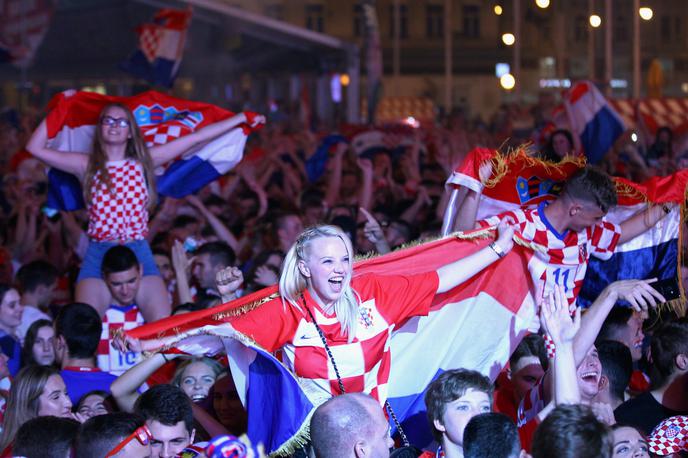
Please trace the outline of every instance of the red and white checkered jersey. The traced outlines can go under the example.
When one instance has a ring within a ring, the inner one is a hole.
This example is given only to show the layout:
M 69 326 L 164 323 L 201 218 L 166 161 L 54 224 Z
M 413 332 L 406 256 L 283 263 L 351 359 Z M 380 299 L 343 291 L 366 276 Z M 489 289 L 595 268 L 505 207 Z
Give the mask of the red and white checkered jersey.
M 427 315 L 439 283 L 439 276 L 433 272 L 410 276 L 393 276 L 363 275 L 352 280 L 352 286 L 361 299 L 358 311 L 356 335 L 350 344 L 335 315 L 326 315 L 306 289 L 301 306 L 308 307 L 324 334 L 345 388 L 345 392 L 362 392 L 370 394 L 383 404 L 386 399 L 391 360 L 390 349 L 390 337 L 394 328 L 412 316 Z M 230 322 L 236 330 L 250 337 L 269 351 L 274 351 L 282 347 L 285 364 L 303 381 L 305 390 L 316 398 L 323 399 L 340 394 L 336 373 L 317 330 L 307 311 L 288 305 L 284 308 L 280 300 L 269 302 L 257 309 Z
M 105 182 L 100 179 L 100 172 L 96 173 L 91 188 L 91 201 L 88 208 L 89 216 L 88 236 L 93 240 L 100 241 L 115 241 L 144 240 L 148 232 L 148 212 L 146 207 L 148 203 L 148 191 L 143 167 L 138 161 L 131 159 L 108 162 L 107 167 L 112 186 L 113 194 L 110 193 Z
M 97 363 L 99 368 L 103 371 L 119 376 L 140 361 L 140 353 L 136 352 L 131 352 L 122 353 L 111 346 L 113 333 L 119 329 L 128 330 L 135 328 L 144 324 L 144 320 L 136 304 L 123 307 L 115 305 L 111 305 L 107 310 L 103 320 L 102 331 L 97 353 Z
M 550 291 L 554 284 L 564 286 L 569 302 L 573 303 L 582 285 L 586 273 L 588 260 L 591 255 L 602 260 L 608 260 L 614 252 L 621 234 L 619 226 L 604 219 L 598 223 L 579 232 L 567 231 L 560 235 L 544 215 L 545 202 L 536 208 L 525 210 L 517 210 L 506 212 L 479 222 L 480 226 L 484 227 L 496 225 L 502 217 L 510 216 L 516 223 L 518 232 L 524 240 L 543 248 L 534 252 L 529 269 L 533 275 L 537 273 L 538 278 L 532 279 L 544 281 L 544 291 Z

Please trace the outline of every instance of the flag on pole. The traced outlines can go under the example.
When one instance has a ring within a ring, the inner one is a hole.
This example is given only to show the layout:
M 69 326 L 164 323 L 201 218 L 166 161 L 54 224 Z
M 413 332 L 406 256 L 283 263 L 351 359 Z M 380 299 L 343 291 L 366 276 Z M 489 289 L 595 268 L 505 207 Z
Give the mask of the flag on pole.
M 382 52 L 380 42 L 380 35 L 376 9 L 375 0 L 368 0 L 362 3 L 365 19 L 366 59 L 367 83 L 367 122 L 374 125 L 377 105 L 382 95 Z
M 172 97 L 155 91 L 150 91 L 130 97 L 116 97 L 81 91 L 70 97 L 60 94 L 54 97 L 48 105 L 51 110 L 46 119 L 50 147 L 61 151 L 90 152 L 93 146 L 95 131 L 101 111 L 109 103 L 122 103 L 131 110 L 148 146 L 161 145 L 208 125 L 229 117 L 234 114 L 211 104 L 189 101 Z M 232 130 L 182 157 L 156 170 L 158 191 L 161 195 L 178 198 L 191 194 L 226 173 L 241 160 L 247 136 L 251 131 L 246 125 Z M 56 209 L 73 210 L 84 207 L 81 187 L 77 177 L 51 167 L 48 172 L 49 184 L 48 206 Z
M 124 70 L 153 84 L 168 87 L 172 87 L 180 66 L 183 54 L 186 37 L 186 33 L 190 23 L 192 14 L 190 10 L 160 9 L 155 15 L 152 23 L 143 24 L 136 29 L 139 39 L 138 47 L 127 60 L 121 63 L 120 67 Z
M 560 127 L 567 127 L 579 138 L 582 151 L 587 158 L 589 163 L 595 164 L 601 161 L 607 152 L 626 129 L 623 120 L 591 81 L 582 81 L 573 85 L 564 95 L 563 106 L 559 111 L 559 116 L 555 115 Z
M 0 62 L 9 62 L 19 67 L 28 67 L 32 61 L 37 50 L 47 33 L 56 3 L 52 0 L 36 0 L 32 1 L 20 0 L 7 0 L 0 3 Z

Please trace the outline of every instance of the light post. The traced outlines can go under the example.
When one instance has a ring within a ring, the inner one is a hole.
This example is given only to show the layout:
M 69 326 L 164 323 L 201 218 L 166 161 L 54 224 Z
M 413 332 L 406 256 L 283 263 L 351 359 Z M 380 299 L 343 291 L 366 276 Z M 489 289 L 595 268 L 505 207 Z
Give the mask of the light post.
M 633 99 L 640 99 L 641 79 L 640 35 L 640 18 L 647 21 L 653 18 L 653 12 L 651 8 L 647 7 L 640 7 L 640 0 L 634 0 L 633 9 Z

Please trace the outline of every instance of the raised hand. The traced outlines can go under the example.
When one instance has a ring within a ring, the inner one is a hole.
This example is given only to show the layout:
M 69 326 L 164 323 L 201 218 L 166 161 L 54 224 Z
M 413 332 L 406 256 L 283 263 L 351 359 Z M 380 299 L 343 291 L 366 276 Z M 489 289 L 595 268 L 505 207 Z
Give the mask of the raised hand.
M 385 234 L 377 220 L 364 208 L 360 207 L 359 209 L 366 218 L 366 222 L 363 230 L 366 237 L 371 243 L 376 244 L 381 242 L 386 241 Z
M 265 286 L 269 286 L 277 283 L 279 279 L 277 273 L 268 266 L 262 265 L 256 269 L 254 278 L 254 282 L 260 285 Z
M 615 424 L 616 422 L 611 405 L 606 403 L 600 402 L 593 402 L 590 406 L 597 419 L 601 422 L 606 424 L 610 426 Z
M 223 300 L 224 301 L 233 299 L 236 291 L 240 287 L 243 282 L 243 274 L 239 268 L 229 266 L 216 273 L 216 286 Z
M 612 283 L 606 287 L 604 292 L 610 295 L 615 301 L 622 300 L 629 302 L 635 311 L 643 313 L 647 311 L 649 307 L 656 307 L 657 304 L 666 302 L 666 299 L 656 290 L 649 284 L 657 279 L 648 279 L 646 280 L 622 280 Z
M 513 221 L 510 217 L 506 217 L 501 219 L 497 227 L 497 238 L 495 243 L 497 243 L 504 253 L 508 253 L 513 247 L 513 238 L 515 231 L 516 226 L 514 225 Z
M 188 273 L 191 265 L 193 262 L 194 258 L 188 258 L 186 251 L 183 245 L 179 240 L 175 240 L 174 244 L 172 248 L 172 262 L 174 269 L 181 272 Z
M 542 326 L 556 346 L 572 342 L 576 335 L 580 327 L 580 310 L 577 309 L 572 319 L 570 315 L 567 298 L 563 287 L 556 285 L 552 291 L 544 296 L 540 307 L 540 317 Z
M 372 174 L 373 172 L 373 165 L 371 160 L 369 159 L 359 158 L 355 161 L 357 165 L 364 174 Z

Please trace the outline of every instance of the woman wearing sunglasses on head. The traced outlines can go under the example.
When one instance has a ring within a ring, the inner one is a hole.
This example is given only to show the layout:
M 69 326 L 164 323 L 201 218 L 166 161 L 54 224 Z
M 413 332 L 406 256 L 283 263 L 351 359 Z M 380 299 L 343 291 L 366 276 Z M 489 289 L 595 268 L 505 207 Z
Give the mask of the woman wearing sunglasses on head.
M 245 114 L 241 113 L 164 144 L 148 148 L 132 113 L 126 106 L 114 103 L 105 107 L 100 114 L 96 128 L 92 154 L 58 151 L 49 147 L 46 119 L 37 127 L 27 145 L 27 151 L 50 166 L 77 176 L 82 184 L 89 218 L 88 231 L 90 242 L 76 285 L 76 301 L 87 303 L 95 307 L 102 316 L 110 304 L 111 295 L 101 275 L 101 262 L 107 248 L 123 243 L 135 252 L 143 271 L 136 301 L 146 321 L 153 321 L 170 315 L 170 304 L 163 280 L 156 266 L 149 246 L 145 239 L 148 232 L 149 211 L 156 203 L 156 191 L 154 169 L 248 121 Z M 250 122 L 255 124 L 264 122 L 263 116 L 257 116 Z M 69 97 L 75 91 L 68 91 L 64 94 Z

